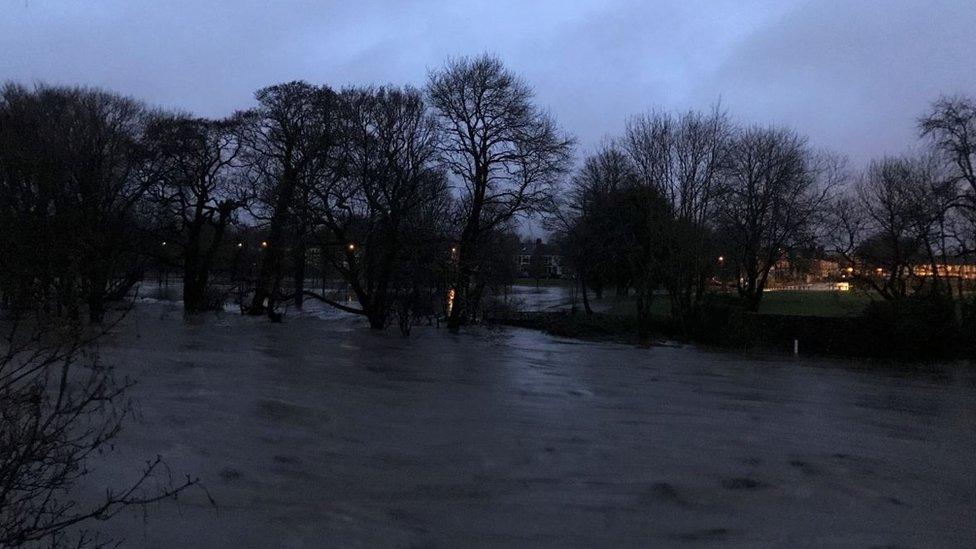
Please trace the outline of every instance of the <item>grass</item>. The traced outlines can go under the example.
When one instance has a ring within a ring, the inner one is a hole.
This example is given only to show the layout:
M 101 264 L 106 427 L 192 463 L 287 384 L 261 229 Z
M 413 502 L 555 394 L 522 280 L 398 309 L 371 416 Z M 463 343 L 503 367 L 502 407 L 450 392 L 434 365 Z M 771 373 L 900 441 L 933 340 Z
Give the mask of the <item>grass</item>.
M 871 300 L 871 296 L 863 292 L 855 291 L 772 291 L 764 293 L 760 308 L 760 314 L 795 315 L 829 317 L 849 317 L 859 315 Z
M 764 293 L 760 308 L 759 314 L 831 317 L 850 317 L 859 315 L 871 300 L 870 296 L 862 292 L 854 291 L 843 292 L 811 291 L 769 291 Z M 634 315 L 634 297 L 620 298 L 605 296 L 603 300 L 593 302 L 597 304 L 610 302 L 607 313 L 617 315 Z M 658 295 L 654 300 L 651 311 L 653 315 L 667 316 L 670 311 L 670 303 L 667 295 Z

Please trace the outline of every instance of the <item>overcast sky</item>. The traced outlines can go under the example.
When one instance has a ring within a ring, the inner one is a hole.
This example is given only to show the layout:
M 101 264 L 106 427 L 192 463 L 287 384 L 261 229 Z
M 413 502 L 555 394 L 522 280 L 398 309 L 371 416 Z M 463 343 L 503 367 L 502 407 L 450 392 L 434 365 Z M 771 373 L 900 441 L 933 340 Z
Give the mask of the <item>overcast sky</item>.
M 219 116 L 250 105 L 255 88 L 294 78 L 341 87 L 347 84 L 386 83 L 423 85 L 427 71 L 453 55 L 495 52 L 536 89 L 538 102 L 550 110 L 565 129 L 578 137 L 583 153 L 597 146 L 603 137 L 619 133 L 627 116 L 650 109 L 706 108 L 719 99 L 738 122 L 791 125 L 809 136 L 813 145 L 848 154 L 856 166 L 877 155 L 903 153 L 917 146 L 914 121 L 940 93 L 976 93 L 976 0 L 712 1 L 666 0 L 429 1 L 113 0 L 0 0 L 0 80 L 90 84 L 133 95 L 159 106 L 183 108 L 202 115 Z

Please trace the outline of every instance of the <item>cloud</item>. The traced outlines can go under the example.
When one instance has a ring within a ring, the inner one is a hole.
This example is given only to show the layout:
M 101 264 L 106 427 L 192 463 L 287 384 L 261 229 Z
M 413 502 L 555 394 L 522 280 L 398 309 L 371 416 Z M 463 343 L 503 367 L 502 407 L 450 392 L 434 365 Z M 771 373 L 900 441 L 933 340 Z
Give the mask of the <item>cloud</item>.
M 725 105 L 735 114 L 749 122 L 787 124 L 807 133 L 817 145 L 846 153 L 859 164 L 874 156 L 903 153 L 917 145 L 915 121 L 941 93 L 976 93 L 976 72 L 970 70 L 976 48 L 976 6 L 969 0 L 933 0 L 926 2 L 907 0 L 875 1 L 812 1 L 772 22 L 736 44 L 724 63 L 698 86 L 697 97 L 711 97 L 721 92 Z
M 0 79 L 96 85 L 139 97 L 153 104 L 217 117 L 250 105 L 254 89 L 283 80 L 302 79 L 337 86 L 368 83 L 423 84 L 428 69 L 440 66 L 448 56 L 494 51 L 536 88 L 538 102 L 550 110 L 567 130 L 579 136 L 584 152 L 622 129 L 626 117 L 653 108 L 706 108 L 719 99 L 742 122 L 787 124 L 809 135 L 814 144 L 849 154 L 857 161 L 885 153 L 903 151 L 915 145 L 914 120 L 939 93 L 976 92 L 976 72 L 971 70 L 976 43 L 976 5 L 970 0 L 813 1 L 800 4 L 768 0 L 720 1 L 571 0 L 468 2 L 440 0 L 421 2 L 383 1 L 137 0 L 0 0 Z

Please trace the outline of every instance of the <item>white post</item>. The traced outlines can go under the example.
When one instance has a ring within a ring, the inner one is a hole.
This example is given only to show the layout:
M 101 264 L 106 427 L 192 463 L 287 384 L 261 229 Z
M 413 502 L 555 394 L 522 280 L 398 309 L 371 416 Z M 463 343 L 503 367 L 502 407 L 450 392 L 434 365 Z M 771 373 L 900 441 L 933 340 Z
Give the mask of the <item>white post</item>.
M 798 339 L 794 339 L 793 352 L 794 356 L 798 356 L 798 352 L 799 348 Z

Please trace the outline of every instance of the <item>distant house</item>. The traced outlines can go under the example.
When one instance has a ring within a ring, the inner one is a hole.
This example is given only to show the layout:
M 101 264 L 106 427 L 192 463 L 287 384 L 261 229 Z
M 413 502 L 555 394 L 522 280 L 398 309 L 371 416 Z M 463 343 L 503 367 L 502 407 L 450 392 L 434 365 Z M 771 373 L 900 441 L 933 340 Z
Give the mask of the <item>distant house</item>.
M 794 264 L 784 256 L 779 259 L 770 270 L 767 288 L 773 289 L 780 288 L 791 288 L 798 289 L 831 287 L 844 277 L 839 262 L 833 259 L 819 258 L 805 259 Z
M 932 265 L 917 265 L 913 266 L 912 270 L 915 276 L 924 277 L 931 277 L 935 273 L 938 277 L 946 279 L 976 280 L 976 264 L 967 264 L 961 261 L 956 261 L 948 264 L 938 264 L 933 267 Z
M 533 242 L 523 242 L 520 246 L 517 262 L 516 269 L 520 277 L 533 278 L 533 256 L 538 252 L 538 259 L 542 270 L 545 274 L 545 278 L 561 278 L 563 274 L 563 257 L 560 249 L 556 245 L 543 243 L 540 238 Z
M 782 257 L 774 265 L 770 272 L 767 288 L 772 289 L 816 289 L 827 287 L 846 290 L 852 287 L 851 283 L 858 277 L 888 277 L 886 268 L 869 265 L 858 265 L 826 258 L 806 259 L 796 265 L 792 264 L 787 258 Z M 906 274 L 921 278 L 937 276 L 942 279 L 958 281 L 960 288 L 976 288 L 976 264 L 955 261 L 945 264 L 915 264 L 906 268 Z

